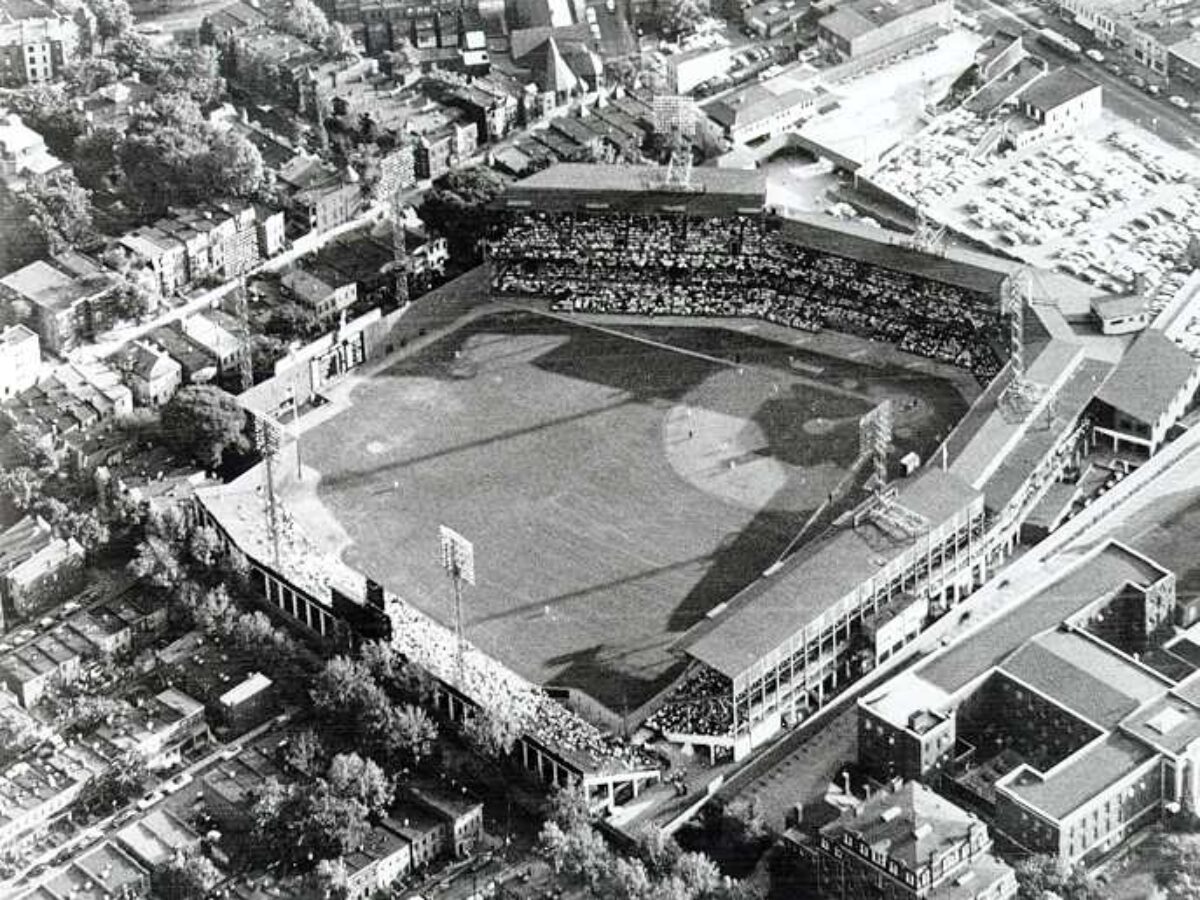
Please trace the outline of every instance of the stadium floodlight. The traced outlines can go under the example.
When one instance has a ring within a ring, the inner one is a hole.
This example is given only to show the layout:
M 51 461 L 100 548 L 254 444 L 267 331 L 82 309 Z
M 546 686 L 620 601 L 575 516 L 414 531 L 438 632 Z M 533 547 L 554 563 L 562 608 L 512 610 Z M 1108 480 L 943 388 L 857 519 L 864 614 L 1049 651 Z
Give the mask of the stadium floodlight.
M 890 400 L 885 399 L 873 409 L 859 419 L 859 459 L 871 459 L 874 469 L 873 478 L 877 490 L 882 490 L 888 482 L 888 458 L 893 447 L 893 420 Z
M 1029 268 L 1023 266 L 1008 277 L 1003 286 L 1003 311 L 1008 315 L 1009 331 L 1011 381 L 1000 398 L 1001 409 L 1013 420 L 1023 420 L 1030 415 L 1042 394 L 1041 388 L 1028 378 L 1025 338 L 1025 314 L 1030 301 L 1031 285 L 1031 274 Z
M 279 455 L 281 439 L 281 428 L 278 422 L 262 414 L 253 413 L 255 444 L 264 460 L 264 514 L 265 526 L 272 549 L 274 566 L 278 571 L 280 566 L 280 512 L 275 487 L 275 464 Z
M 463 688 L 465 663 L 465 640 L 462 617 L 462 582 L 475 586 L 474 550 L 472 542 L 454 530 L 444 525 L 439 525 L 439 542 L 442 567 L 451 579 L 453 591 L 456 645 L 456 671 L 460 682 L 459 686 Z
M 697 128 L 698 114 L 694 100 L 684 95 L 656 95 L 653 100 L 654 130 L 667 136 L 670 148 L 670 154 L 660 187 L 683 191 L 696 189 L 691 183 L 692 171 L 692 153 L 691 144 Z

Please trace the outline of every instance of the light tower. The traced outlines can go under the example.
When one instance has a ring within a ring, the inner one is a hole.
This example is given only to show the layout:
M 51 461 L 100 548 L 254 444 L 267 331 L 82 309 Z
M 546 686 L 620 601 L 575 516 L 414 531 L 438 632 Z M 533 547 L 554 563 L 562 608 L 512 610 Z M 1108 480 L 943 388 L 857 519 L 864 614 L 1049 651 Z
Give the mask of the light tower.
M 280 514 L 278 501 L 275 490 L 275 467 L 280 447 L 280 428 L 278 423 L 261 414 L 253 413 L 255 442 L 264 461 L 264 514 L 265 526 L 271 546 L 273 563 L 278 571 L 280 564 Z
M 442 566 L 451 580 L 453 592 L 456 646 L 455 668 L 460 688 L 464 687 L 465 665 L 465 640 L 462 613 L 462 586 L 463 582 L 475 586 L 475 574 L 473 544 L 459 533 L 444 525 L 439 525 L 439 540 Z
M 870 459 L 873 467 L 872 479 L 877 492 L 882 491 L 888 482 L 888 458 L 893 446 L 893 420 L 890 400 L 886 399 L 859 419 L 859 433 L 860 437 L 859 452 L 860 459 Z
M 395 292 L 397 305 L 407 305 L 409 299 L 408 278 L 408 253 L 407 248 L 404 210 L 405 206 L 399 182 L 389 198 L 388 215 L 391 226 L 393 250 L 393 272 L 395 280 Z
M 1025 314 L 1030 301 L 1031 275 L 1026 267 L 1022 267 L 1008 277 L 1002 289 L 1003 311 L 1008 315 L 1009 323 L 1010 365 L 1013 377 L 999 400 L 1002 409 L 1012 418 L 1019 420 L 1029 416 L 1041 395 L 1041 388 L 1028 378 L 1025 338 Z
M 696 108 L 690 97 L 678 95 L 656 95 L 653 101 L 655 130 L 667 136 L 670 154 L 662 176 L 662 186 L 672 190 L 686 191 L 694 189 L 691 183 L 692 173 L 692 154 L 691 145 L 696 129 Z
M 233 291 L 235 309 L 234 313 L 239 325 L 239 357 L 238 361 L 240 389 L 243 393 L 253 387 L 253 348 L 252 341 L 253 333 L 249 321 L 249 296 L 246 277 L 244 275 L 240 277 L 238 286 Z
M 924 206 L 918 206 L 916 228 L 912 236 L 911 242 L 914 249 L 930 255 L 942 255 L 944 252 L 946 227 L 929 218 Z

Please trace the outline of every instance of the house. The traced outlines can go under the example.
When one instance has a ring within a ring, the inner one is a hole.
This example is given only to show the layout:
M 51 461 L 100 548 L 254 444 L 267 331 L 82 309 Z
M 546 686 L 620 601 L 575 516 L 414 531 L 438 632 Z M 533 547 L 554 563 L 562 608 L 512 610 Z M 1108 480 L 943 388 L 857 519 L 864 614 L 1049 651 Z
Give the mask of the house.
M 118 285 L 116 277 L 80 253 L 64 253 L 48 259 L 38 260 L 0 279 L 0 300 L 23 302 L 30 309 L 25 323 L 37 334 L 43 349 L 56 355 L 64 356 L 91 336 L 105 316 L 105 310 Z
M 1102 89 L 1100 85 L 1073 69 L 1061 67 L 1038 78 L 1022 91 L 1018 98 L 1023 116 L 1035 127 L 1038 139 L 1057 137 L 1075 133 L 1099 120 L 1102 109 Z M 1024 142 L 1017 142 L 1018 147 L 1024 146 Z
M 216 704 L 218 717 L 223 724 L 235 733 L 241 733 L 263 722 L 273 714 L 277 707 L 277 693 L 273 682 L 260 672 L 253 672 L 245 679 L 220 696 Z
M 121 237 L 119 243 L 133 258 L 146 266 L 154 274 L 156 287 L 163 296 L 169 295 L 186 286 L 189 281 L 187 246 L 167 232 L 155 226 L 143 226 Z
M 352 280 L 345 280 L 331 270 L 314 270 L 295 268 L 285 274 L 281 280 L 281 285 L 286 295 L 310 310 L 320 319 L 327 320 L 353 305 L 357 299 L 357 284 Z
M 1102 295 L 1091 299 L 1090 304 L 1091 312 L 1100 324 L 1102 333 L 1106 335 L 1116 335 L 1134 333 L 1142 330 L 1149 324 L 1149 314 L 1144 297 L 1133 295 L 1116 296 Z
M 444 829 L 443 843 L 447 851 L 457 858 L 465 857 L 473 851 L 483 837 L 483 804 L 464 793 L 456 793 L 442 785 L 431 782 L 408 783 L 403 790 L 404 796 L 427 810 L 443 823 Z
M 76 541 L 55 536 L 50 526 L 39 517 L 28 515 L 0 533 L 0 624 L 27 618 L 40 609 L 71 596 L 83 586 L 84 551 Z
M 46 175 L 60 167 L 63 163 L 49 152 L 41 135 L 24 124 L 18 115 L 9 113 L 0 120 L 0 182 L 8 189 L 20 189 L 30 178 Z
M 1014 871 L 992 853 L 993 843 L 986 824 L 919 782 L 896 783 L 844 809 L 835 821 L 804 831 L 803 824 L 787 833 L 785 844 L 805 855 L 816 874 L 819 890 L 826 896 L 842 898 L 880 897 L 889 900 L 1008 900 L 1016 895 L 1018 887 Z
M 1147 330 L 1139 336 L 1096 393 L 1095 402 L 1097 413 L 1094 431 L 1097 437 L 1111 440 L 1113 450 L 1137 448 L 1151 456 L 1161 448 L 1172 428 L 1190 407 L 1200 384 L 1200 365 L 1188 352 L 1157 330 Z
M 75 55 L 79 41 L 79 30 L 75 22 L 40 0 L 8 0 L 0 9 L 0 87 L 17 88 L 56 80 Z
M 184 820 L 167 806 L 162 805 L 116 832 L 113 841 L 145 868 L 151 869 L 172 858 L 175 854 L 188 851 L 199 846 L 201 838 Z
M 200 313 L 181 320 L 178 325 L 182 332 L 216 360 L 219 375 L 223 375 L 236 371 L 244 354 L 248 352 L 241 339 L 217 322 L 211 315 Z
M 361 187 L 356 181 L 344 181 L 335 170 L 313 157 L 300 155 L 278 170 L 277 179 L 285 195 L 288 223 L 297 234 L 322 233 L 347 222 L 358 213 L 361 203 Z
M 181 364 L 165 351 L 147 341 L 137 340 L 124 347 L 118 359 L 117 364 L 133 394 L 134 401 L 140 406 L 156 408 L 166 404 L 180 387 L 183 377 Z
M 40 344 L 37 334 L 23 325 L 13 325 L 0 330 L 0 402 L 6 401 L 17 394 L 35 385 L 41 362 L 40 353 Z
M 669 56 L 666 61 L 671 93 L 678 94 L 688 94 L 699 85 L 710 80 L 726 75 L 733 66 L 732 51 L 728 45 L 713 47 L 698 47 Z
M 900 52 L 911 48 L 913 42 L 927 35 L 931 38 L 941 29 L 949 29 L 953 22 L 954 4 L 949 0 L 898 0 L 892 3 L 878 3 L 874 0 L 849 0 L 838 5 L 818 22 L 818 41 L 843 59 L 856 59 L 871 55 L 885 54 L 891 49 Z
M 207 349 L 179 329 L 176 324 L 158 327 L 149 332 L 144 340 L 163 350 L 180 364 L 183 382 L 189 384 L 209 383 L 215 380 L 218 374 L 218 361 Z
M 411 845 L 389 817 L 385 817 L 380 823 L 372 826 L 361 846 L 343 858 L 346 869 L 345 897 L 349 900 L 366 900 L 390 888 L 396 879 L 408 873 L 413 867 Z
M 818 95 L 804 88 L 783 86 L 778 90 L 770 83 L 755 82 L 706 105 L 704 111 L 731 140 L 743 143 L 780 134 L 792 128 L 816 111 Z
M 746 7 L 743 12 L 743 23 L 763 39 L 770 39 L 795 28 L 811 8 L 810 4 L 804 0 L 764 0 Z
M 59 815 L 78 799 L 88 783 L 110 767 L 108 756 L 93 748 L 85 741 L 73 741 L 44 760 L 40 758 L 19 761 L 0 772 L 0 850 L 11 851 L 20 849 L 28 839 L 41 833 L 52 819 Z

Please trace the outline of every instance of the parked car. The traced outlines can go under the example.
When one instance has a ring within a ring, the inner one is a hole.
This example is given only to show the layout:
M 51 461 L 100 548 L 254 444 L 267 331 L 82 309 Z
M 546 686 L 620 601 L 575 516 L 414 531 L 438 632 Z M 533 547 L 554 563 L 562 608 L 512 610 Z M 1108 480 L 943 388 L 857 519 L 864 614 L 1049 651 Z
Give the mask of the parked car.
M 1085 51 L 1085 56 L 1094 62 L 1099 63 L 1103 63 L 1105 59 L 1104 55 L 1101 51 L 1091 48 Z
M 1134 74 L 1129 76 L 1129 83 L 1134 87 L 1141 90 L 1147 89 L 1147 82 L 1141 76 Z
M 1168 98 L 1168 100 L 1171 104 L 1181 109 L 1186 110 L 1190 108 L 1190 103 L 1182 97 L 1177 95 L 1173 95 Z

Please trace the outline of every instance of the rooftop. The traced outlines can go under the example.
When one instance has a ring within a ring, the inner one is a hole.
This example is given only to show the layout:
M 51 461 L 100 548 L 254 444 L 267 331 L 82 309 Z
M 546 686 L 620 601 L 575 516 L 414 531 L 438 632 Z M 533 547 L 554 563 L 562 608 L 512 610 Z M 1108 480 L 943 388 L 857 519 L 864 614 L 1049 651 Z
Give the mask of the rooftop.
M 1021 101 L 1040 111 L 1050 111 L 1083 95 L 1100 86 L 1095 82 L 1071 68 L 1060 68 L 1043 76 L 1023 91 L 1020 96 Z
M 730 215 L 741 209 L 757 211 L 762 209 L 765 199 L 765 176 L 762 172 L 701 168 L 693 169 L 693 190 L 685 191 L 668 188 L 662 184 L 662 169 L 650 166 L 627 166 L 560 163 L 511 185 L 502 200 L 510 209 L 526 206 L 536 209 L 566 210 L 593 207 L 615 210 L 642 211 L 660 209 L 676 209 L 696 215 Z
M 1110 541 L 1074 565 L 1064 566 L 1058 578 L 1043 588 L 1036 597 L 1018 605 L 963 641 L 932 658 L 915 670 L 917 675 L 952 695 L 994 667 L 1037 634 L 1053 628 L 1085 606 L 1105 596 L 1113 594 L 1126 584 L 1148 587 L 1169 576 L 1168 572 L 1118 542 Z
M 1180 347 L 1158 330 L 1150 330 L 1140 334 L 1096 394 L 1096 398 L 1114 408 L 1143 422 L 1153 424 L 1164 414 L 1195 373 L 1199 364 L 1187 351 Z
M 831 13 L 820 20 L 820 27 L 848 40 L 852 40 L 910 14 L 934 5 L 940 0 L 892 0 L 892 2 L 880 2 L 880 0 L 851 0 L 840 5 Z
M 845 527 L 826 540 L 816 542 L 787 561 L 779 573 L 761 578 L 728 603 L 727 608 L 702 622 L 680 640 L 679 645 L 686 653 L 731 678 L 741 675 L 751 665 L 787 641 L 912 546 L 911 542 L 892 542 L 884 549 L 869 544 L 859 529 Z M 981 495 L 956 477 L 939 469 L 928 469 L 899 487 L 899 503 L 929 520 L 931 529 L 936 529 L 969 508 Z
M 1128 736 L 1118 732 L 1101 737 L 1084 749 L 1074 754 L 1046 773 L 1040 773 L 1027 765 L 1022 766 L 996 784 L 998 790 L 1010 793 L 1053 819 L 1062 819 L 1111 785 L 1132 774 L 1142 765 L 1155 756 L 1155 752 Z
M 907 782 L 899 790 L 875 793 L 857 812 L 849 812 L 821 829 L 821 835 L 837 841 L 846 833 L 859 838 L 912 871 L 928 863 L 931 858 L 968 840 L 971 828 L 983 825 L 977 818 L 918 782 Z
M 1029 642 L 1001 665 L 1001 670 L 1104 729 L 1111 729 L 1145 703 L 1163 694 L 1170 682 L 1149 672 L 1098 642 L 1078 633 L 1055 630 L 1043 633 Z

